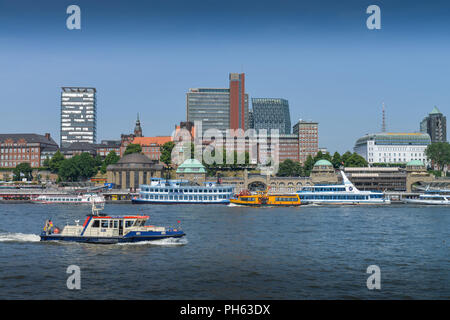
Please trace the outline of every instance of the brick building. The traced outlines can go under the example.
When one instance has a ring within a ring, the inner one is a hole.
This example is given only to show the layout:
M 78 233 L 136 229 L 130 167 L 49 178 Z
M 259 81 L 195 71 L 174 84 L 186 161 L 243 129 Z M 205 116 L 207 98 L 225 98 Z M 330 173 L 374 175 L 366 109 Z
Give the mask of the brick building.
M 318 143 L 318 122 L 299 120 L 293 127 L 293 133 L 298 136 L 299 146 L 299 159 L 300 163 L 304 163 L 309 155 L 313 157 L 317 154 L 319 150 Z
M 32 134 L 0 134 L 0 167 L 5 168 L 13 168 L 22 163 L 29 163 L 32 168 L 42 167 L 44 161 L 47 156 L 50 158 L 59 148 L 58 144 L 52 139 L 49 133 L 44 134 L 46 135 Z

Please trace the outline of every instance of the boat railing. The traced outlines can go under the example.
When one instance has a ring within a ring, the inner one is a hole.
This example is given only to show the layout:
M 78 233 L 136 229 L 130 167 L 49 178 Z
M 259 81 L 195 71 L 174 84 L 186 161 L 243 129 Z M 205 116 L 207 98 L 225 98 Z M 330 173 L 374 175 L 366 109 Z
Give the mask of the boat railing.
M 92 203 L 92 215 L 101 215 L 100 212 L 100 211 L 104 210 L 105 203 L 104 202 L 100 202 L 93 200 Z

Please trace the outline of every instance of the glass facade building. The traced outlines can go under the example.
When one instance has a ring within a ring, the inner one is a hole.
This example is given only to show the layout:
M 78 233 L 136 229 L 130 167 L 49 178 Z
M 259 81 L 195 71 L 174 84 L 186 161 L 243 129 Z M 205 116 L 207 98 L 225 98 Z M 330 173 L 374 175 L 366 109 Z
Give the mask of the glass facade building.
M 280 134 L 291 134 L 291 122 L 290 117 L 289 106 L 288 101 L 284 99 L 272 98 L 252 98 L 252 124 L 254 129 L 258 130 L 265 129 L 269 132 L 273 129 L 278 129 Z
M 96 88 L 76 87 L 62 87 L 61 100 L 61 120 L 60 145 L 63 149 L 76 142 L 96 143 Z
M 186 95 L 186 105 L 187 121 L 195 124 L 196 121 L 201 121 L 202 125 L 202 133 L 209 129 L 217 129 L 224 134 L 227 129 L 230 129 L 230 89 L 222 88 L 196 88 L 194 89 L 189 89 Z M 248 96 L 246 93 L 244 101 L 245 111 L 248 118 Z

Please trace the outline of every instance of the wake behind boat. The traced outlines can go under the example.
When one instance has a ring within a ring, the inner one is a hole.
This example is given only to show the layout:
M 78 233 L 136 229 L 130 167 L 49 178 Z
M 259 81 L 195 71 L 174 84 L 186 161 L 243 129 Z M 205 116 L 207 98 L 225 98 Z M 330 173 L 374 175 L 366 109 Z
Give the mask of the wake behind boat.
M 186 235 L 179 227 L 175 228 L 171 227 L 150 226 L 144 225 L 149 218 L 149 216 L 138 215 L 134 216 L 107 216 L 104 214 L 100 214 L 100 210 L 103 210 L 103 204 L 96 204 L 94 203 L 92 207 L 92 213 L 88 215 L 83 225 L 79 225 L 79 220 L 75 221 L 77 225 L 66 225 L 61 230 L 53 225 L 52 220 L 47 220 L 40 236 L 40 241 L 49 241 L 54 240 L 75 242 L 108 244 L 137 242 L 159 240 L 169 238 L 180 238 Z
M 335 205 L 350 204 L 389 204 L 391 203 L 390 199 L 387 199 L 382 192 L 364 191 L 358 190 L 348 178 L 342 170 L 341 173 L 343 180 L 343 184 L 339 185 L 323 185 L 307 186 L 300 189 L 297 193 L 301 200 L 302 204 L 331 204 Z

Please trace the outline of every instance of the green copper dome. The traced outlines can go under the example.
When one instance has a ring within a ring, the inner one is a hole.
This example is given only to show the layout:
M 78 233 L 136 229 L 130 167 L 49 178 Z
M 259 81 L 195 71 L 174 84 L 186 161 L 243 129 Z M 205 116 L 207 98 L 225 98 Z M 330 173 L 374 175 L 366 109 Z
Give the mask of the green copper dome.
M 205 167 L 196 159 L 187 159 L 178 167 L 176 173 L 206 173 Z
M 323 159 L 319 160 L 313 165 L 316 166 L 332 166 L 332 163 L 327 160 Z

